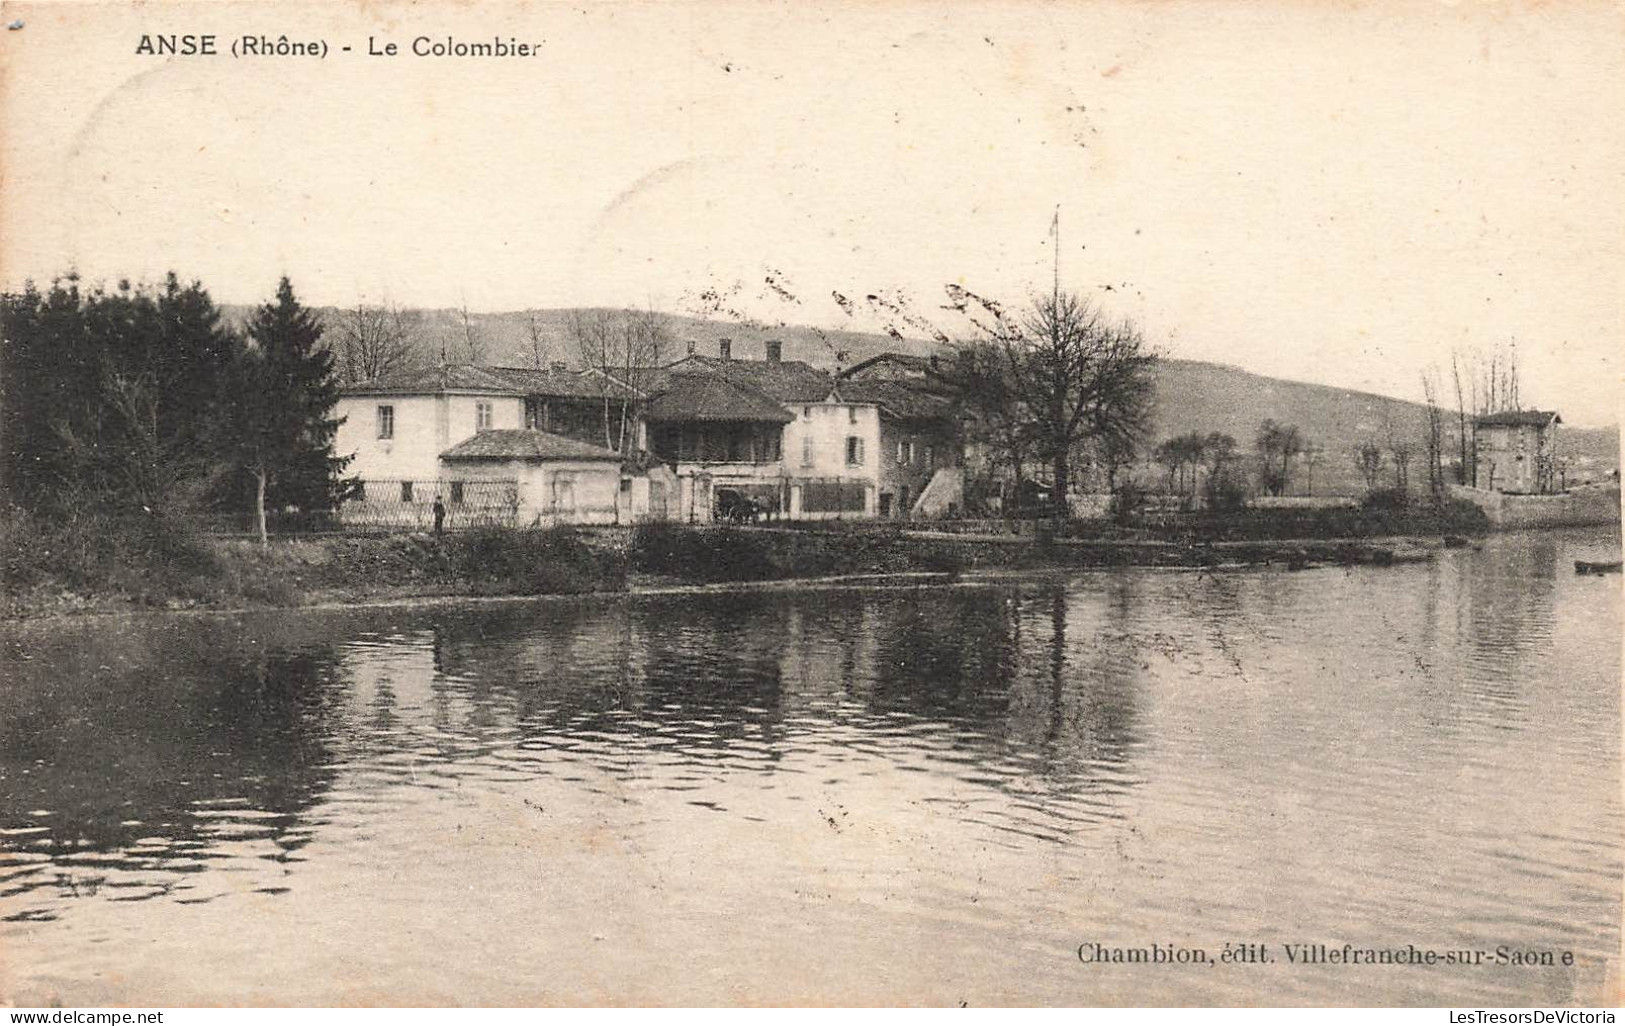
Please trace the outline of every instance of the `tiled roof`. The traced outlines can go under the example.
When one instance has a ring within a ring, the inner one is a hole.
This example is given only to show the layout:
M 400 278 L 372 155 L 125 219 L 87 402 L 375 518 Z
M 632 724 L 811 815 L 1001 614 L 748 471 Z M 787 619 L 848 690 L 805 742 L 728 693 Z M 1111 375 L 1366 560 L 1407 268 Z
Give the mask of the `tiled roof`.
M 595 461 L 620 462 L 623 457 L 613 450 L 551 433 L 534 430 L 506 429 L 482 431 L 443 452 L 440 458 L 451 460 L 474 459 L 495 459 Z
M 842 371 L 839 376 L 841 379 L 867 377 L 866 372 L 883 364 L 892 364 L 916 376 L 922 376 L 934 373 L 936 369 L 935 358 L 894 352 L 884 352 L 856 363 Z
M 954 404 L 948 397 L 921 382 L 895 379 L 858 379 L 841 381 L 836 392 L 842 400 L 855 403 L 875 403 L 880 407 L 883 414 L 897 420 L 926 420 L 952 417 Z
M 382 378 L 345 387 L 345 394 L 432 394 L 448 391 L 473 391 L 497 394 L 519 394 L 511 380 L 490 368 L 473 365 L 447 365 L 397 372 Z
M 601 376 L 577 371 L 453 364 L 391 374 L 386 378 L 345 387 L 345 395 L 386 395 L 435 394 L 448 391 L 511 395 L 530 395 L 585 398 L 601 398 L 607 389 L 611 397 L 618 398 L 631 393 L 622 383 L 609 381 Z
M 700 371 L 723 376 L 735 383 L 749 387 L 780 403 L 799 404 L 821 401 L 831 393 L 834 381 L 831 374 L 800 361 L 730 360 L 690 354 L 666 368 L 670 373 L 685 374 Z
M 1561 417 L 1554 411 L 1508 411 L 1477 417 L 1474 422 L 1478 427 L 1497 426 L 1515 427 L 1520 426 L 1545 426 L 1553 422 L 1561 423 Z
M 760 421 L 787 423 L 793 419 L 784 406 L 758 391 L 717 374 L 701 372 L 667 374 L 663 389 L 648 405 L 644 414 L 650 422 L 693 421 Z
M 521 391 L 528 395 L 585 398 L 602 398 L 606 393 L 612 398 L 635 397 L 639 392 L 622 382 L 597 373 L 566 370 L 543 370 L 513 367 L 488 368 L 511 382 Z

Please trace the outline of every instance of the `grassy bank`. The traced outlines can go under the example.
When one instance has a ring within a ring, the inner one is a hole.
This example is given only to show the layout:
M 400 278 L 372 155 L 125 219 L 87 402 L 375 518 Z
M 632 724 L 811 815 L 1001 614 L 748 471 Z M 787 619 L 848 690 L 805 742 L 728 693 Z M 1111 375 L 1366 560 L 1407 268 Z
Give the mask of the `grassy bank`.
M 698 528 L 674 524 L 653 524 L 639 527 L 631 533 L 628 551 L 629 564 L 642 573 L 679 582 L 708 583 L 845 575 L 915 572 L 956 572 L 969 564 L 952 546 L 907 539 L 900 530 L 835 525 L 822 530 L 768 530 L 751 527 L 718 527 Z
M 247 541 L 225 541 L 206 537 L 185 520 L 162 520 L 145 516 L 89 516 L 52 520 L 15 513 L 0 518 L 0 618 L 15 618 L 139 608 L 243 608 L 420 596 L 563 594 L 624 590 L 628 576 L 624 556 L 613 548 L 597 547 L 573 530 L 519 531 L 492 529 L 462 532 L 445 536 L 405 535 L 277 540 L 267 549 Z
M 1258 508 L 1194 515 L 1188 522 L 1157 529 L 1158 535 L 1172 539 L 1210 541 L 1269 541 L 1291 539 L 1340 539 L 1409 536 L 1483 535 L 1491 529 L 1486 513 L 1471 502 L 1452 500 L 1435 505 L 1402 502 L 1379 493 L 1359 506 L 1350 508 Z
M 629 529 L 476 530 L 445 535 L 336 536 L 276 541 L 269 547 L 205 537 L 186 521 L 145 516 L 40 518 L 17 513 L 0 516 L 0 619 L 146 608 L 250 608 L 443 596 L 550 595 L 624 591 L 631 587 L 787 580 L 860 574 L 953 573 L 969 569 L 1142 566 L 1210 566 L 1235 563 L 1384 564 L 1416 557 L 1370 538 L 1481 532 L 1481 512 L 1464 510 L 1256 510 L 1153 529 L 1096 524 L 1070 538 L 984 538 L 903 532 L 898 525 L 863 522 L 770 528 L 658 524 Z

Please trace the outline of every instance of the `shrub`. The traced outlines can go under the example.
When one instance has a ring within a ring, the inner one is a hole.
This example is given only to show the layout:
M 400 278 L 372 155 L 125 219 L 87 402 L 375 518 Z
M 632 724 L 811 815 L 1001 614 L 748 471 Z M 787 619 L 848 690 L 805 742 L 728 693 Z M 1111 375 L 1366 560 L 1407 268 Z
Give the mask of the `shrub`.
M 1207 510 L 1216 513 L 1228 513 L 1241 510 L 1245 507 L 1247 498 L 1245 485 L 1239 476 L 1226 470 L 1209 475 L 1204 484 L 1204 488 Z
M 702 581 L 726 581 L 768 579 L 786 575 L 787 568 L 776 556 L 770 540 L 777 538 L 781 549 L 788 549 L 798 539 L 796 535 L 770 535 L 734 527 L 690 527 L 667 523 L 639 525 L 634 531 L 630 553 L 633 566 L 646 572 Z
M 1121 526 L 1129 526 L 1145 503 L 1145 493 L 1138 485 L 1131 481 L 1125 481 L 1112 496 L 1110 504 L 1110 514 L 1114 522 Z
M 699 582 L 747 581 L 905 570 L 916 568 L 950 570 L 961 566 L 955 555 L 924 553 L 912 560 L 913 543 L 905 542 L 896 526 L 830 524 L 828 530 L 813 528 L 767 531 L 729 526 L 697 527 L 666 523 L 640 525 L 633 533 L 629 556 L 633 567 L 641 571 Z
M 1384 488 L 1370 490 L 1361 501 L 1362 509 L 1381 511 L 1402 511 L 1410 507 L 1410 497 L 1405 490 L 1395 488 Z
M 489 527 L 459 533 L 445 540 L 446 564 L 436 568 L 472 583 L 475 590 L 516 591 L 529 594 L 567 594 L 619 589 L 625 585 L 625 562 L 614 554 L 592 550 L 574 528 L 520 529 Z
M 7 591 L 49 587 L 58 591 L 122 596 L 140 604 L 162 604 L 171 600 L 200 601 L 217 597 L 235 587 L 216 552 L 185 517 L 161 517 L 142 512 L 124 514 L 70 513 L 50 521 L 13 509 L 0 518 L 0 570 Z

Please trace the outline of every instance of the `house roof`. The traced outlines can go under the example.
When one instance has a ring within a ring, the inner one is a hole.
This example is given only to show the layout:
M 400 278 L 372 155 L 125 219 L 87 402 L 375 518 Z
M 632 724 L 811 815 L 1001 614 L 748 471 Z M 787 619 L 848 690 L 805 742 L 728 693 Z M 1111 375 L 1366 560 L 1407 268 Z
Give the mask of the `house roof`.
M 533 395 L 572 398 L 601 398 L 607 389 L 612 398 L 638 394 L 619 381 L 578 371 L 486 366 L 467 364 L 450 364 L 442 366 L 399 372 L 385 378 L 345 387 L 344 395 L 402 395 L 465 392 L 514 396 Z
M 837 387 L 838 398 L 847 402 L 873 403 L 880 407 L 882 415 L 897 420 L 927 420 L 949 418 L 953 413 L 953 401 L 946 396 L 916 381 L 909 380 L 876 378 L 872 379 L 842 380 Z
M 639 391 L 622 381 L 599 373 L 584 371 L 541 369 L 514 367 L 496 367 L 488 369 L 507 379 L 527 395 L 601 399 L 606 393 L 612 398 L 634 398 L 642 396 Z
M 787 423 L 794 419 L 780 403 L 754 389 L 718 374 L 697 372 L 693 373 L 668 373 L 661 392 L 647 405 L 645 416 L 650 421 L 747 421 Z
M 1554 422 L 1561 423 L 1561 417 L 1554 411 L 1530 411 L 1506 411 L 1477 417 L 1474 422 L 1476 427 L 1508 427 L 1529 426 L 1544 427 Z
M 413 369 L 393 373 L 385 377 L 347 386 L 343 393 L 349 395 L 374 395 L 433 394 L 450 391 L 469 391 L 496 394 L 518 394 L 511 380 L 495 372 L 493 368 L 464 364 Z
M 557 461 L 603 461 L 620 463 L 622 455 L 607 448 L 546 432 L 521 429 L 484 430 L 441 453 L 441 458 L 449 460 L 476 460 L 487 459 Z
M 795 404 L 821 401 L 830 394 L 834 380 L 831 374 L 800 361 L 776 361 L 727 359 L 691 354 L 667 366 L 666 371 L 675 374 L 702 372 L 723 376 L 732 382 L 751 388 L 780 403 Z
M 856 363 L 840 372 L 838 377 L 844 380 L 868 375 L 864 373 L 879 368 L 886 364 L 891 364 L 910 375 L 917 377 L 932 374 L 936 369 L 936 358 L 893 352 L 884 352 Z

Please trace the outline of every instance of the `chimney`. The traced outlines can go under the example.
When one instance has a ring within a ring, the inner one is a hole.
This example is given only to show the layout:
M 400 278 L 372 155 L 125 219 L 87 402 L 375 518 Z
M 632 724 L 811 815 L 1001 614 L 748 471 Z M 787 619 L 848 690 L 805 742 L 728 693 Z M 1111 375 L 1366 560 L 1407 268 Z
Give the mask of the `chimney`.
M 687 355 L 692 356 L 696 354 L 697 350 L 697 340 L 693 339 L 689 339 L 686 343 L 686 349 Z
M 849 353 L 844 350 L 838 350 L 835 354 L 835 370 L 836 376 L 840 376 L 843 372 L 849 359 Z
M 719 358 L 724 361 L 731 361 L 731 339 L 725 338 L 719 339 Z
M 550 365 L 550 370 L 554 373 L 564 373 L 567 369 L 567 364 L 562 361 L 553 361 Z
M 779 363 L 782 359 L 782 340 L 770 339 L 765 342 L 765 357 L 767 362 L 772 363 Z

